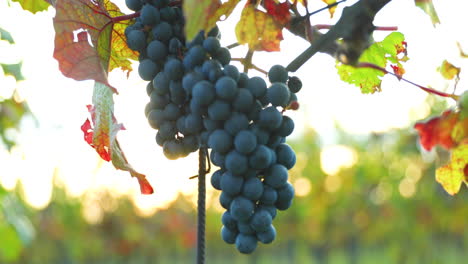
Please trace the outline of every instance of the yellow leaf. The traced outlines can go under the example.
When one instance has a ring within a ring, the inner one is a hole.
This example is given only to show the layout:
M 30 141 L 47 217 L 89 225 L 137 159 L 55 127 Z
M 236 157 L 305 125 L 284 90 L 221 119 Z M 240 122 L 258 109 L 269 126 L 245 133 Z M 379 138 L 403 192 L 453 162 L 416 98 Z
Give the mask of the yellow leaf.
M 335 11 L 337 6 L 335 5 L 334 7 L 330 8 L 329 9 L 330 17 L 333 17 Z M 326 3 L 328 5 L 335 3 L 336 3 L 336 0 L 322 0 L 322 2 Z
M 455 66 L 446 60 L 444 60 L 442 64 L 438 69 L 438 70 L 445 79 L 450 80 L 455 79 L 453 78 L 458 77 L 461 71 L 461 69 Z
M 462 182 L 468 183 L 465 173 L 465 169 L 468 165 L 468 139 L 465 139 L 460 145 L 453 149 L 452 155 L 450 163 L 436 170 L 436 180 L 440 183 L 447 193 L 454 195 L 459 192 Z
M 242 11 L 240 20 L 237 24 L 235 30 L 237 39 L 240 44 L 248 44 L 250 50 L 280 51 L 279 43 L 283 39 L 282 34 L 282 26 L 277 23 L 276 22 L 271 15 L 256 9 L 253 5 L 246 5 Z

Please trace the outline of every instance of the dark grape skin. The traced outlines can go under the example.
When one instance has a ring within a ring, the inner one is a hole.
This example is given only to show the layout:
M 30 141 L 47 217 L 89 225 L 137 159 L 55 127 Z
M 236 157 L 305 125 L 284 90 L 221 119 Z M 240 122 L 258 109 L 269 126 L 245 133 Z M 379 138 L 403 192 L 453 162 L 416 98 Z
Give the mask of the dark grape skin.
M 284 83 L 280 83 L 276 82 L 271 85 L 267 90 L 267 97 L 270 103 L 274 106 L 278 106 L 285 107 L 288 105 L 290 96 L 290 92 L 288 88 Z
M 237 221 L 237 228 L 240 234 L 241 233 L 247 235 L 255 235 L 256 232 L 255 231 L 250 225 L 249 221 Z
M 285 84 L 288 79 L 288 73 L 286 69 L 283 66 L 279 65 L 275 65 L 271 67 L 268 73 L 268 76 L 270 83 L 280 82 Z
M 280 188 L 286 185 L 287 184 L 288 174 L 286 167 L 282 165 L 278 164 L 275 164 L 269 168 L 265 176 L 265 183 L 274 188 Z
M 227 170 L 237 175 L 241 175 L 247 171 L 248 169 L 249 161 L 248 157 L 234 150 L 231 150 L 226 156 L 225 165 Z
M 259 241 L 264 244 L 269 244 L 275 239 L 276 235 L 276 230 L 273 225 L 271 225 L 263 232 L 258 232 L 257 231 L 256 236 L 258 240 Z
M 147 56 L 151 59 L 155 61 L 164 60 L 167 56 L 168 54 L 167 47 L 163 42 L 156 40 L 154 40 L 150 42 L 147 47 Z
M 160 15 L 160 13 L 158 9 L 151 5 L 144 5 L 141 10 L 140 12 L 140 16 L 141 22 L 145 25 L 149 25 L 151 26 L 159 23 L 161 18 Z
M 263 183 L 260 179 L 256 177 L 252 177 L 252 178 L 247 179 L 244 183 L 242 187 L 242 195 L 247 198 L 253 201 L 259 200 L 262 196 L 264 189 Z
M 208 141 L 208 146 L 213 150 L 218 152 L 222 154 L 227 153 L 231 148 L 233 143 L 232 142 L 232 136 L 224 130 L 222 129 L 217 129 L 210 134 Z
M 272 223 L 272 218 L 270 214 L 267 210 L 257 209 L 253 215 L 250 220 L 250 224 L 253 229 L 257 232 L 262 232 L 267 231 L 269 227 Z
M 222 174 L 224 173 L 222 169 L 219 169 L 212 174 L 211 179 L 211 183 L 214 189 L 221 190 L 221 182 Z M 223 216 L 224 218 L 224 215 Z
M 228 228 L 225 226 L 223 226 L 221 230 L 221 236 L 224 241 L 229 244 L 234 244 L 236 240 L 237 235 L 238 237 L 238 232 L 234 231 L 233 230 Z
M 257 244 L 257 239 L 255 236 L 251 235 L 246 235 L 241 233 L 239 234 L 238 234 L 235 241 L 236 247 L 239 251 L 240 252 L 244 254 L 249 254 L 256 250 Z
M 130 9 L 134 11 L 138 11 L 142 8 L 143 4 L 141 0 L 125 0 L 126 6 Z
M 291 78 L 290 76 L 287 84 L 289 89 L 292 93 L 296 93 L 300 91 L 302 87 L 302 83 L 300 79 L 296 76 L 292 76 Z
M 138 71 L 139 75 L 143 80 L 148 81 L 152 80 L 160 70 L 160 67 L 150 59 L 145 59 L 141 61 L 138 67 Z
M 234 176 L 231 172 L 227 171 L 226 170 L 221 177 L 220 185 L 223 192 L 227 192 L 226 193 L 231 196 L 235 196 L 238 195 L 241 191 L 243 183 L 243 179 L 242 177 Z
M 169 23 L 165 22 L 162 22 L 152 29 L 152 31 L 153 37 L 157 40 L 159 40 L 163 42 L 167 42 L 168 41 L 172 38 L 173 34 L 172 27 Z
M 257 144 L 257 139 L 255 134 L 248 130 L 243 130 L 236 134 L 236 135 L 234 139 L 234 144 L 236 151 L 237 151 L 243 154 L 248 154 L 252 152 L 256 148 Z
M 232 217 L 238 221 L 246 221 L 253 215 L 255 206 L 253 202 L 246 198 L 242 196 L 237 196 L 231 201 L 229 209 Z
M 146 35 L 143 31 L 139 30 L 132 30 L 128 33 L 127 38 L 127 44 L 130 49 L 137 51 L 142 51 L 146 46 Z
M 281 126 L 282 119 L 282 115 L 275 107 L 271 106 L 264 109 L 260 112 L 259 118 L 259 122 L 260 126 L 268 130 L 274 130 Z

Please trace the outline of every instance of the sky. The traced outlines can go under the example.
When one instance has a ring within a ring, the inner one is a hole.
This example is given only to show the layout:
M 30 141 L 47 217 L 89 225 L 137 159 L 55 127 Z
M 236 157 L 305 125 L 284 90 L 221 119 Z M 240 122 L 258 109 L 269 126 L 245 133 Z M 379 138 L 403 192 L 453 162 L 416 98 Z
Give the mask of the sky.
M 148 100 L 146 93 L 146 83 L 140 79 L 136 71 L 132 72 L 128 79 L 123 72 L 116 70 L 109 75 L 110 83 L 117 87 L 120 93 L 115 99 L 117 120 L 125 125 L 127 130 L 119 132 L 118 137 L 129 161 L 136 170 L 145 174 L 155 189 L 155 195 L 141 196 L 136 179 L 132 179 L 128 173 L 115 170 L 110 164 L 100 160 L 94 150 L 85 143 L 80 127 L 88 116 L 86 105 L 91 103 L 93 81 L 74 81 L 63 76 L 58 69 L 58 63 L 53 57 L 54 31 L 52 21 L 55 12 L 52 8 L 34 15 L 22 10 L 16 2 L 8 6 L 7 1 L 0 1 L 0 27 L 10 32 L 15 40 L 15 46 L 0 41 L 0 62 L 5 63 L 23 62 L 23 74 L 27 80 L 15 84 L 14 78 L 0 76 L 0 96 L 8 97 L 16 86 L 21 97 L 27 100 L 35 119 L 23 121 L 21 133 L 17 135 L 18 146 L 9 153 L 0 147 L 0 183 L 7 188 L 14 188 L 17 179 L 22 179 L 27 201 L 38 209 L 46 206 L 50 198 L 53 176 L 57 176 L 58 182 L 65 185 L 70 194 L 77 196 L 84 193 L 109 189 L 116 195 L 131 195 L 144 215 L 166 206 L 178 193 L 191 194 L 196 190 L 196 180 L 188 180 L 190 176 L 195 175 L 198 167 L 196 155 L 174 161 L 167 161 L 154 140 L 156 131 L 150 128 L 144 115 L 144 108 Z M 318 131 L 324 146 L 322 166 L 331 173 L 344 162 L 352 160 L 353 151 L 343 151 L 343 146 L 336 146 L 335 125 L 338 124 L 349 133 L 365 136 L 372 132 L 384 132 L 390 129 L 409 127 L 415 120 L 427 117 L 429 109 L 425 103 L 427 95 L 416 87 L 400 82 L 391 76 L 384 77 L 381 94 L 362 95 L 358 88 L 341 82 L 336 73 L 335 62 L 329 55 L 317 54 L 295 73 L 305 84 L 299 94 L 300 110 L 289 114 L 295 120 L 296 128 L 292 138 L 298 138 L 308 126 Z M 397 26 L 406 38 L 410 60 L 405 65 L 406 72 L 405 77 L 417 83 L 452 92 L 454 83 L 445 81 L 436 70 L 444 59 L 462 68 L 466 68 L 468 61 L 459 57 L 457 42 L 468 52 L 468 35 L 461 33 L 466 32 L 468 3 L 464 0 L 433 0 L 442 23 L 433 27 L 427 14 L 414 7 L 413 1 L 393 0 L 376 17 L 374 24 L 378 26 Z M 284 40 L 281 44 L 281 52 L 270 53 L 260 52 L 254 55 L 253 62 L 261 68 L 267 69 L 274 64 L 286 65 L 309 46 L 307 42 L 284 31 Z M 239 20 L 241 4 L 228 20 L 218 23 L 222 33 L 221 44 L 225 46 L 236 42 L 234 34 L 235 23 Z M 343 7 L 339 7 L 333 20 L 326 11 L 313 16 L 311 20 L 312 24 L 333 24 L 339 17 Z M 456 93 L 460 94 L 467 89 L 467 75 L 463 69 Z M 247 52 L 245 47 L 231 49 L 232 57 L 241 57 Z M 320 0 L 310 2 L 310 11 L 324 6 Z M 376 32 L 373 37 L 378 41 L 383 39 L 389 32 Z M 122 0 L 115 0 L 125 13 L 129 13 Z M 335 159 L 333 153 L 342 153 L 343 157 Z M 250 76 L 263 74 L 252 71 Z M 346 5 L 351 5 L 357 1 L 347 1 Z

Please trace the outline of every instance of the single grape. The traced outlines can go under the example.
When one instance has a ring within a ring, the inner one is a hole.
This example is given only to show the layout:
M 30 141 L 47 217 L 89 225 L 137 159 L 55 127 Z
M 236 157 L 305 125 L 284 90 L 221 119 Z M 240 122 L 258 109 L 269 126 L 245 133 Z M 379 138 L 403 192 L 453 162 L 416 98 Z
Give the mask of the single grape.
M 223 71 L 226 76 L 230 77 L 235 81 L 237 82 L 239 79 L 240 75 L 239 71 L 236 66 L 230 65 L 225 65 Z
M 273 188 L 265 184 L 264 183 L 263 190 L 262 196 L 259 199 L 260 203 L 267 205 L 274 205 L 277 200 L 278 196 L 277 191 Z
M 236 237 L 238 236 L 238 232 L 234 230 L 230 229 L 225 226 L 224 225 L 221 229 L 221 236 L 224 241 L 229 244 L 234 244 L 236 241 Z
M 286 82 L 288 79 L 288 73 L 284 67 L 280 65 L 275 65 L 271 67 L 268 73 L 268 77 L 270 82 L 273 83 L 277 82 L 286 83 Z
M 242 188 L 243 182 L 244 181 L 242 177 L 233 175 L 230 171 L 225 171 L 227 172 L 224 172 L 221 178 L 220 185 L 223 192 L 225 192 L 231 196 L 235 196 L 240 193 Z
M 160 21 L 160 13 L 158 9 L 151 5 L 147 4 L 143 6 L 140 12 L 140 16 L 141 22 L 145 25 L 149 25 L 151 26 L 159 23 Z
M 255 235 L 256 232 L 255 231 L 250 225 L 250 222 L 248 221 L 237 221 L 237 228 L 240 234 L 241 233 L 247 235 Z
M 238 90 L 237 83 L 231 78 L 227 76 L 224 76 L 217 80 L 215 85 L 216 93 L 216 94 L 219 98 L 224 99 L 229 101 L 236 97 Z
M 259 170 L 268 168 L 271 162 L 271 153 L 267 147 L 263 145 L 258 145 L 257 147 L 249 157 L 249 164 L 251 168 L 257 169 Z
M 208 117 L 213 120 L 217 121 L 222 120 L 226 120 L 230 117 L 231 113 L 231 105 L 228 103 L 222 100 L 217 99 L 212 103 L 209 105 L 208 110 Z
M 137 51 L 141 51 L 146 48 L 146 35 L 143 31 L 139 30 L 132 30 L 128 33 L 127 38 L 127 44 L 130 49 Z
M 290 169 L 295 165 L 296 161 L 296 156 L 293 150 L 288 144 L 282 143 L 276 147 L 276 151 L 277 161 L 280 164 L 284 166 L 289 170 Z
M 235 241 L 236 247 L 238 251 L 244 254 L 249 254 L 256 250 L 257 244 L 257 239 L 255 236 L 251 235 L 247 235 L 240 233 L 237 236 Z
M 240 175 L 247 171 L 249 162 L 248 157 L 234 150 L 231 150 L 226 156 L 225 165 L 227 170 L 231 172 L 236 175 Z
M 215 37 L 210 37 L 212 36 L 208 37 L 203 41 L 203 47 L 206 51 L 212 55 L 214 55 L 217 53 L 221 46 L 219 40 Z
M 221 206 L 227 210 L 230 210 L 231 205 L 234 198 L 226 193 L 225 192 L 221 192 L 219 199 Z
M 231 149 L 233 142 L 232 136 L 224 130 L 220 129 L 217 129 L 210 134 L 208 141 L 208 146 L 215 151 L 220 153 L 222 154 L 226 153 Z
M 276 236 L 276 230 L 273 225 L 270 225 L 265 231 L 256 233 L 257 240 L 264 244 L 268 244 L 274 241 L 274 240 Z
M 162 110 L 158 109 L 153 109 L 155 110 L 151 110 L 148 114 L 148 120 L 151 127 L 155 129 L 159 129 L 160 125 L 164 122 L 164 113 Z
M 168 53 L 166 45 L 162 42 L 158 40 L 154 40 L 150 42 L 147 47 L 147 56 L 154 61 L 158 61 L 163 60 L 167 57 Z
M 165 120 L 170 120 L 174 121 L 178 119 L 181 115 L 182 114 L 178 106 L 173 103 L 168 103 L 170 104 L 167 104 L 163 111 Z
M 276 82 L 271 85 L 267 90 L 267 97 L 270 102 L 273 106 L 278 106 L 285 107 L 288 105 L 290 94 L 290 92 L 286 85 L 283 83 Z
M 300 91 L 302 87 L 302 83 L 300 79 L 298 77 L 294 76 L 291 77 L 290 76 L 287 84 L 289 89 L 292 93 L 296 93 Z
M 160 23 L 154 27 L 153 26 L 152 32 L 154 39 L 159 40 L 163 42 L 167 42 L 168 41 L 172 38 L 173 34 L 172 27 L 169 23 L 165 22 L 162 22 Z
M 193 86 L 192 92 L 193 100 L 197 102 L 202 105 L 207 105 L 209 104 L 214 100 L 215 96 L 215 90 L 213 84 L 208 81 L 204 80 L 197 83 Z
M 170 80 L 177 80 L 182 79 L 184 73 L 184 69 L 183 65 L 181 61 L 177 59 L 170 59 L 165 63 L 164 67 L 164 71 L 167 75 Z
M 134 11 L 138 11 L 142 8 L 143 4 L 141 1 L 142 0 L 125 0 L 126 6 L 130 9 Z
M 155 76 L 152 82 L 153 84 L 154 93 L 155 92 L 158 94 L 163 95 L 168 93 L 169 91 L 170 80 L 165 72 L 161 71 Z
M 234 139 L 234 145 L 236 150 L 240 153 L 244 154 L 248 154 L 252 152 L 256 148 L 257 144 L 257 140 L 256 135 L 252 132 L 248 130 L 243 130 L 238 133 L 237 134 Z
M 152 80 L 160 70 L 160 67 L 154 62 L 150 59 L 145 59 L 141 61 L 138 67 L 138 71 L 139 75 L 143 80 L 148 81 Z
M 287 184 L 288 174 L 286 167 L 280 164 L 275 164 L 269 168 L 265 176 L 265 183 L 274 188 L 280 188 L 286 185 Z
M 283 115 L 282 122 L 279 128 L 275 131 L 278 135 L 282 137 L 286 137 L 290 135 L 293 132 L 294 128 L 294 122 L 290 117 Z
M 228 65 L 231 60 L 231 55 L 229 51 L 230 50 L 224 47 L 220 47 L 222 48 L 219 48 L 215 55 L 213 57 L 223 65 Z
M 282 187 L 278 189 L 277 190 L 278 194 L 278 198 L 275 204 L 276 208 L 280 210 L 286 210 L 291 206 L 293 197 L 294 197 L 294 189 L 292 185 L 288 182 L 287 184 Z
M 264 188 L 262 181 L 259 178 L 255 177 L 251 177 L 244 181 L 244 183 L 242 187 L 242 195 L 247 198 L 253 201 L 259 200 L 262 195 L 264 190 Z
M 282 115 L 275 107 L 271 106 L 264 109 L 260 112 L 259 118 L 259 122 L 260 126 L 266 129 L 271 131 L 276 129 L 281 125 L 282 119 Z
M 257 209 L 251 218 L 250 223 L 251 227 L 257 232 L 263 232 L 267 230 L 272 223 L 272 217 L 268 211 L 260 209 Z
M 221 182 L 222 174 L 225 172 L 221 169 L 219 169 L 214 172 L 211 177 L 211 183 L 213 187 L 214 188 L 218 190 L 222 190 L 221 187 Z
M 247 83 L 247 87 L 246 87 L 252 94 L 255 98 L 260 98 L 264 96 L 266 94 L 267 90 L 267 86 L 263 78 L 255 76 L 255 77 L 250 78 Z
M 225 211 L 222 216 L 222 218 L 221 220 L 223 225 L 232 230 L 236 230 L 237 228 L 237 222 L 231 215 L 229 211 Z
M 235 220 L 240 221 L 246 221 L 253 215 L 255 206 L 253 202 L 246 198 L 242 196 L 236 196 L 232 201 L 229 208 L 231 215 Z
M 244 88 L 240 88 L 233 102 L 233 106 L 236 111 L 244 112 L 248 112 L 251 108 L 254 102 L 254 98 L 252 94 L 248 89 Z
M 224 123 L 224 129 L 230 134 L 234 136 L 240 131 L 243 130 L 247 129 L 249 126 L 249 121 L 246 115 L 242 113 L 237 112 L 233 112 L 229 118 Z

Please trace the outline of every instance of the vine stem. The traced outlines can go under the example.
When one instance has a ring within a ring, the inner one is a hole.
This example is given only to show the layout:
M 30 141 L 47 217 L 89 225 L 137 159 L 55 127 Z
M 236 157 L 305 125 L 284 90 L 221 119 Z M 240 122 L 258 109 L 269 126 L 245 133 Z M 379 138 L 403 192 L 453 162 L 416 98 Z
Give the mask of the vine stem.
M 199 160 L 198 183 L 198 201 L 197 205 L 198 207 L 197 212 L 198 210 L 197 241 L 197 264 L 205 264 L 205 237 L 206 215 L 206 175 L 207 171 L 206 168 L 207 152 L 206 148 L 200 148 L 199 153 Z
M 435 90 L 434 89 L 422 86 L 404 78 L 401 76 L 391 72 L 377 65 L 370 63 L 360 63 L 355 67 L 362 68 L 369 68 L 381 71 L 385 74 L 389 74 L 394 76 L 401 80 L 413 85 L 425 91 L 425 92 L 443 97 L 451 98 L 455 100 L 458 100 L 459 96 L 452 94 L 450 94 Z
M 140 16 L 140 12 L 136 12 L 131 14 L 121 16 L 113 17 L 111 19 L 112 23 L 117 23 L 123 21 L 128 20 L 139 17 Z

